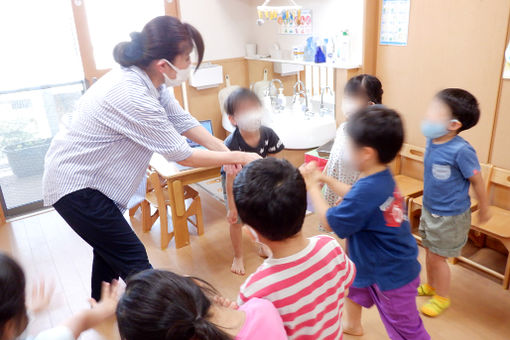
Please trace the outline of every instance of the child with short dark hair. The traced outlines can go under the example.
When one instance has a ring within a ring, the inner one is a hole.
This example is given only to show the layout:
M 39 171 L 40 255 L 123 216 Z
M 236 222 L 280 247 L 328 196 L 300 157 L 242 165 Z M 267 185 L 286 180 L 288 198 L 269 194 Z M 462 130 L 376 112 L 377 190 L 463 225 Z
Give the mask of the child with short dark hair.
M 302 174 L 286 160 L 268 158 L 255 161 L 245 167 L 237 176 L 234 183 L 234 198 L 240 217 L 256 232 L 260 241 L 270 248 L 272 255 L 242 284 L 238 301 L 239 305 L 248 303 L 254 298 L 262 298 L 272 301 L 282 318 L 289 339 L 342 339 L 341 321 L 345 294 L 355 277 L 355 267 L 336 240 L 329 236 L 322 235 L 306 239 L 301 231 L 306 212 L 307 200 L 306 188 Z
M 472 185 L 478 202 L 480 220 L 485 223 L 490 217 L 487 198 L 476 152 L 471 145 L 457 134 L 476 125 L 479 119 L 480 113 L 476 98 L 464 89 L 448 88 L 439 92 L 434 98 L 427 112 L 426 117 L 422 124 L 422 131 L 427 140 L 424 164 L 424 183 L 423 206 L 419 229 L 426 252 L 427 272 L 427 282 L 418 288 L 419 296 L 433 296 L 421 309 L 424 314 L 433 317 L 442 313 L 449 306 L 450 270 L 446 258 L 459 256 L 463 247 L 466 243 L 471 225 L 471 204 L 469 194 L 470 183 Z
M 28 325 L 29 319 L 25 299 L 25 288 L 26 282 L 24 272 L 17 262 L 6 254 L 0 253 L 0 340 L 12 340 L 16 339 L 24 332 Z M 73 340 L 78 338 L 81 333 L 88 329 L 93 327 L 114 314 L 118 299 L 118 284 L 116 280 L 111 284 L 103 283 L 101 300 L 97 302 L 91 299 L 92 308 L 81 312 L 70 318 L 61 325 L 43 332 L 37 335 L 33 340 Z M 44 291 L 39 293 L 44 300 L 49 300 Z M 46 306 L 38 306 L 43 309 Z
M 165 270 L 147 270 L 134 275 L 128 279 L 126 290 L 119 302 L 117 309 L 117 317 L 120 334 L 123 340 L 164 340 L 168 339 L 191 340 L 221 340 L 236 339 L 240 340 L 261 339 L 284 340 L 286 337 L 281 318 L 273 305 L 267 300 L 255 299 L 238 310 L 215 301 L 218 293 L 209 283 L 197 278 L 185 277 Z
M 377 77 L 367 74 L 363 74 L 350 78 L 344 88 L 344 94 L 342 100 L 342 110 L 345 117 L 346 121 L 339 125 L 326 167 L 324 171 L 327 175 L 336 179 L 344 183 L 352 185 L 357 180 L 359 173 L 349 162 L 346 130 L 347 122 L 350 116 L 360 109 L 370 105 L 381 104 L 383 91 L 381 83 Z M 331 206 L 338 204 L 340 197 L 330 188 L 326 184 L 324 194 L 326 199 Z
M 389 163 L 395 158 L 401 148 L 404 138 L 404 131 L 402 121 L 398 113 L 381 105 L 373 105 L 359 111 L 350 117 L 347 127 L 348 141 L 352 164 L 360 171 L 360 178 L 352 187 L 320 173 L 314 163 L 302 167 L 308 191 L 316 211 L 324 227 L 331 228 L 340 238 L 347 238 L 350 256 L 357 267 L 357 275 L 348 295 L 344 328 L 345 334 L 362 335 L 361 315 L 362 307 L 368 308 L 376 304 L 390 339 L 426 340 L 431 339 L 424 327 L 416 305 L 416 290 L 419 284 L 420 265 L 417 259 L 418 251 L 415 239 L 411 233 L 409 223 L 405 219 L 405 207 L 403 198 L 388 167 Z M 320 182 L 324 182 L 344 198 L 338 206 L 331 207 L 321 195 Z
M 225 103 L 225 110 L 232 125 L 236 126 L 235 130 L 231 135 L 227 137 L 224 143 L 231 151 L 241 151 L 257 153 L 264 158 L 268 156 L 275 156 L 284 149 L 283 143 L 274 131 L 270 128 L 262 125 L 263 111 L 260 100 L 256 94 L 248 89 L 244 88 L 239 88 L 230 94 Z M 232 186 L 235 176 L 222 171 L 222 180 L 223 190 L 228 212 L 227 218 L 230 225 L 230 235 L 234 251 L 234 257 L 231 269 L 233 273 L 241 275 L 245 274 L 243 259 L 242 238 L 242 231 L 243 223 L 238 216 L 232 193 Z M 258 253 L 263 256 L 268 256 L 267 252 L 261 246 Z

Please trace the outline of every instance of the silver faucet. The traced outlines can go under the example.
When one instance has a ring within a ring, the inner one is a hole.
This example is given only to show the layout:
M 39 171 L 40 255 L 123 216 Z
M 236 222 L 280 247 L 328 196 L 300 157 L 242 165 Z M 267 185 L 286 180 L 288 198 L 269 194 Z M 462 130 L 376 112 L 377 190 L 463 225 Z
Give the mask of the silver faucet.
M 298 98 L 302 95 L 304 96 L 305 100 L 305 113 L 309 112 L 308 97 L 305 85 L 301 80 L 300 80 L 295 83 L 295 84 L 293 88 L 293 98 L 292 103 L 294 104 Z
M 325 108 L 324 102 L 323 97 L 324 99 L 324 93 L 326 93 L 329 89 L 330 94 L 333 94 L 332 88 L 328 86 L 321 88 L 321 90 L 320 108 L 321 110 Z
M 269 85 L 266 89 L 264 93 L 265 96 L 269 96 L 271 99 L 271 104 L 274 110 L 281 111 L 284 107 L 278 103 L 277 100 L 278 88 L 283 88 L 283 84 L 281 80 L 276 78 L 275 78 L 273 79 L 272 79 Z M 271 95 L 271 90 L 273 87 L 276 91 L 276 95 Z M 276 87 L 275 83 L 278 83 L 280 87 Z

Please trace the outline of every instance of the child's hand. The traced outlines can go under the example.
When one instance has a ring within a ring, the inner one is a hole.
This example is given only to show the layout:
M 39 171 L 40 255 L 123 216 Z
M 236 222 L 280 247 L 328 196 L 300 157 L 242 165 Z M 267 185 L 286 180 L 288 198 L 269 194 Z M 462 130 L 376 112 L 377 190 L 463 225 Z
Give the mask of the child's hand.
M 117 280 L 113 280 L 111 284 L 110 283 L 102 282 L 101 297 L 99 303 L 94 299 L 89 300 L 92 310 L 93 311 L 101 315 L 102 317 L 107 318 L 114 315 L 119 299 L 119 285 Z
M 490 214 L 490 209 L 487 207 L 483 208 L 480 208 L 478 216 L 478 222 L 481 224 L 488 222 L 492 216 L 491 212 Z
M 31 295 L 30 303 L 28 308 L 32 313 L 36 314 L 47 308 L 49 306 L 55 287 L 53 283 L 47 285 L 44 280 L 40 280 L 40 281 L 33 285 Z
M 213 297 L 213 301 L 218 305 L 223 307 L 232 309 L 237 310 L 239 307 L 236 302 L 231 301 L 231 300 L 224 297 L 222 296 L 216 295 Z
M 299 169 L 303 177 L 308 189 L 312 186 L 319 185 L 320 183 L 322 174 L 321 173 L 317 166 L 317 162 L 309 162 L 311 163 L 303 164 Z
M 229 223 L 229 224 L 233 225 L 238 223 L 238 213 L 236 208 L 234 207 L 230 208 L 229 209 L 227 215 L 227 219 Z
M 242 165 L 240 164 L 228 164 L 224 165 L 224 170 L 227 175 L 235 177 L 242 169 Z

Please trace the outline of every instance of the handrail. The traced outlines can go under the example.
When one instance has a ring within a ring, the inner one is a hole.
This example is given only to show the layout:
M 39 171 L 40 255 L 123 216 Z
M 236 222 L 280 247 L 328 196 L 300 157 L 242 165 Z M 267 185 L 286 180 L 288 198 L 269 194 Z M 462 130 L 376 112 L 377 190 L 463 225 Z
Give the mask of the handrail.
M 14 93 L 31 91 L 40 90 L 57 87 L 73 85 L 82 84 L 84 89 L 86 88 L 85 83 L 85 81 L 81 80 L 80 81 L 76 81 L 57 84 L 51 84 L 34 87 L 30 87 L 18 89 L 4 91 L 0 91 L 0 95 L 6 94 L 10 94 Z

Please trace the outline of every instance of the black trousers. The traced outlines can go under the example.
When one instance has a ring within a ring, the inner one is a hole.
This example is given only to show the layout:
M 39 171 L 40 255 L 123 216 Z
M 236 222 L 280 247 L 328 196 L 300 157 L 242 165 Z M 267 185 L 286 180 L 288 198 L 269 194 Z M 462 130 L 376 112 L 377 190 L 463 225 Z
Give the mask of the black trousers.
M 93 248 L 93 261 L 91 283 L 91 296 L 99 302 L 101 294 L 101 285 L 103 281 L 109 282 L 120 277 L 124 280 L 129 276 L 143 270 L 151 268 L 145 248 L 128 223 L 114 202 L 98 190 L 87 188 L 76 191 L 65 196 L 55 203 L 54 207 L 75 232 Z

